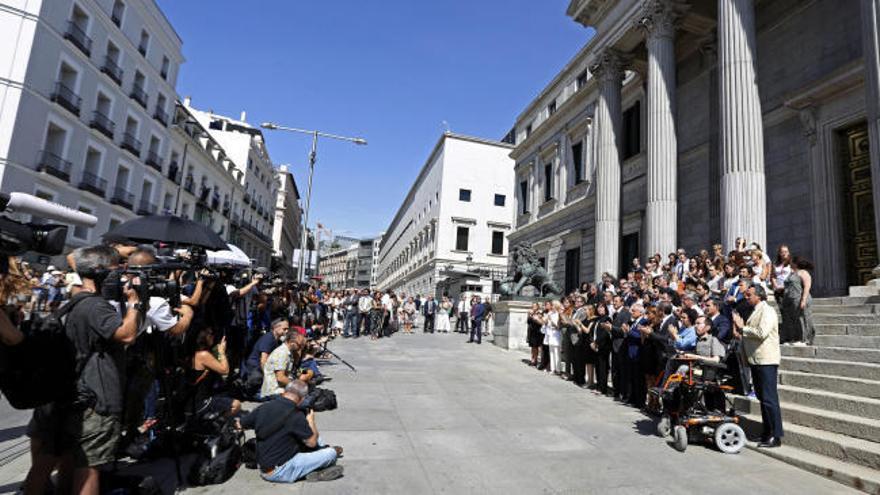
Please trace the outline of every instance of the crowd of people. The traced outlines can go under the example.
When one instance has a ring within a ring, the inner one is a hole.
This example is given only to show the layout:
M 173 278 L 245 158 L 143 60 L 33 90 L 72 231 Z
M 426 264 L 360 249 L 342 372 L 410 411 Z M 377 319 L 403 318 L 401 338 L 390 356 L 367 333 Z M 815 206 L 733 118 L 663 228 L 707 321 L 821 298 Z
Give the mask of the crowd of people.
M 772 261 L 757 244 L 737 239 L 736 248 L 725 254 L 720 244 L 691 255 L 681 248 L 665 257 L 656 253 L 643 263 L 639 258 L 633 259 L 630 270 L 619 279 L 607 274 L 599 284 L 584 283 L 577 290 L 559 299 L 533 304 L 528 314 L 527 343 L 531 350 L 529 365 L 599 394 L 607 395 L 638 408 L 652 409 L 650 389 L 659 386 L 669 372 L 669 359 L 674 356 L 687 356 L 725 364 L 738 393 L 756 396 L 760 402 L 764 426 L 760 445 L 766 447 L 780 446 L 783 430 L 776 387 L 781 345 L 807 345 L 812 343 L 814 332 L 811 311 L 811 262 L 793 255 L 787 245 L 781 245 Z M 781 314 L 781 324 L 777 319 L 777 311 L 767 303 L 773 299 Z
M 334 330 L 321 288 L 286 282 L 265 270 L 190 264 L 188 259 L 162 266 L 171 255 L 165 246 L 139 244 L 117 239 L 104 244 L 76 249 L 67 256 L 68 270 L 50 266 L 41 272 L 14 256 L 0 279 L 0 295 L 5 311 L 0 312 L 0 350 L 3 354 L 3 393 L 12 404 L 32 404 L 34 413 L 27 429 L 31 444 L 31 467 L 23 486 L 24 493 L 43 494 L 54 484 L 55 493 L 100 493 L 102 473 L 119 458 L 151 456 L 156 452 L 175 455 L 178 443 L 162 437 L 172 432 L 203 431 L 208 424 L 256 430 L 256 455 L 263 479 L 275 482 L 336 479 L 343 469 L 334 463 L 343 450 L 319 442 L 314 409 L 298 406 L 326 379 L 318 365 L 320 357 L 330 357 L 324 345 Z M 14 378 L 29 375 L 54 377 L 52 385 L 29 391 L 14 383 Z M 51 323 L 59 325 L 60 355 L 46 336 Z M 261 403 L 255 410 L 246 413 L 241 405 L 247 401 Z M 64 368 L 65 359 L 49 359 L 56 355 L 70 359 L 71 368 Z

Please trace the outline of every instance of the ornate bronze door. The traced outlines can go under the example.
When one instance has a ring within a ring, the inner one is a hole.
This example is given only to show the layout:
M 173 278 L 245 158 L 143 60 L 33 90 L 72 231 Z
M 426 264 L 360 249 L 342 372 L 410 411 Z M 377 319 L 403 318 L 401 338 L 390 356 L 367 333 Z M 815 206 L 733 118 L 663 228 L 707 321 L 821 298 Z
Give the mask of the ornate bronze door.
M 872 278 L 871 270 L 878 265 L 874 208 L 870 168 L 869 143 L 866 124 L 862 124 L 843 131 L 843 159 L 845 179 L 845 237 L 844 241 L 847 247 L 847 280 L 849 285 L 863 285 Z

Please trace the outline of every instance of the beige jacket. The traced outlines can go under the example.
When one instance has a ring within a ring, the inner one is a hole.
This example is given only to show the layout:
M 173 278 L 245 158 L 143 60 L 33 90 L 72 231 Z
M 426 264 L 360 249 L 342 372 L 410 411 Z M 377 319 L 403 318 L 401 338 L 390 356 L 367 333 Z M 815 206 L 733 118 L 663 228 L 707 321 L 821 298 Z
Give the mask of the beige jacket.
M 781 360 L 777 313 L 766 301 L 762 301 L 755 308 L 742 330 L 742 343 L 746 358 L 751 365 L 779 365 Z

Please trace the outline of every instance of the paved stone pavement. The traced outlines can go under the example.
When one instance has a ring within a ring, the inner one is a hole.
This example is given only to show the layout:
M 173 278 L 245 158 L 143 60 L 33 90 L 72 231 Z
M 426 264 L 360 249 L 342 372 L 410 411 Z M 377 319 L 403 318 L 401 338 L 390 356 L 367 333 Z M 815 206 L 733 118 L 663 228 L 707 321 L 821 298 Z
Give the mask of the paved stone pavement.
M 653 422 L 638 412 L 522 365 L 523 354 L 505 351 L 484 342 L 481 346 L 465 344 L 461 334 L 399 335 L 373 342 L 367 339 L 334 341 L 329 347 L 357 367 L 357 374 L 336 363 L 323 368 L 334 379 L 326 385 L 337 392 L 340 409 L 318 414 L 317 425 L 325 442 L 345 446 L 345 477 L 332 482 L 278 486 L 261 481 L 256 471 L 242 468 L 232 480 L 221 486 L 189 489 L 187 493 L 325 493 L 332 494 L 525 493 L 595 493 L 674 494 L 686 493 L 739 494 L 743 493 L 808 494 L 854 493 L 845 487 L 751 451 L 726 456 L 713 448 L 693 445 L 681 454 L 653 434 Z M 27 465 L 25 456 L 0 468 L 0 493 L 22 478 Z

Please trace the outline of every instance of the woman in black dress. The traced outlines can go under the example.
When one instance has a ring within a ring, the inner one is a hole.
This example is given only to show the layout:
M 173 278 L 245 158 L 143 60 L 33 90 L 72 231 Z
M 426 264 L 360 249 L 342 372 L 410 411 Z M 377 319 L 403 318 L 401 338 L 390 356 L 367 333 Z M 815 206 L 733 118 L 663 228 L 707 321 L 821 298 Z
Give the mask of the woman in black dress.
M 593 305 L 584 305 L 584 298 L 581 296 L 576 299 L 576 303 L 577 309 L 571 320 L 573 326 L 576 330 L 576 336 L 577 343 L 573 345 L 573 382 L 577 385 L 583 388 L 587 387 L 585 376 L 586 370 L 591 368 L 590 359 L 590 347 L 591 333 L 590 322 L 595 316 L 595 309 Z
M 527 319 L 527 343 L 531 350 L 531 359 L 528 366 L 538 367 L 538 357 L 541 352 L 541 348 L 543 344 L 544 336 L 541 330 L 543 323 L 543 314 L 538 303 L 534 302 L 528 314 Z M 542 362 L 542 365 L 547 363 Z
M 608 393 L 608 373 L 609 355 L 611 347 L 610 329 L 611 319 L 608 314 L 608 310 L 606 304 L 600 304 L 596 306 L 596 314 L 594 319 L 590 321 L 591 335 L 589 346 L 590 349 L 589 354 L 588 368 L 590 376 L 591 389 L 604 395 Z
M 218 394 L 217 391 L 223 381 L 224 376 L 231 372 L 226 355 L 226 339 L 224 336 L 215 349 L 213 329 L 209 327 L 205 327 L 198 332 L 195 343 L 196 348 L 192 361 L 192 365 L 188 372 L 188 380 L 194 391 L 193 398 L 193 412 L 199 415 L 214 412 L 224 415 L 237 415 L 241 408 L 239 401 L 224 394 Z M 216 357 L 212 351 L 216 350 Z

